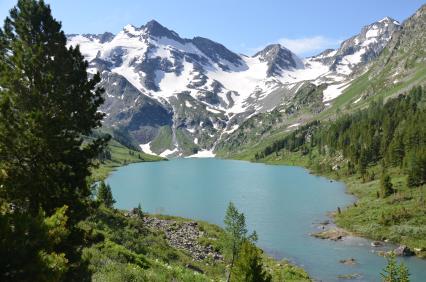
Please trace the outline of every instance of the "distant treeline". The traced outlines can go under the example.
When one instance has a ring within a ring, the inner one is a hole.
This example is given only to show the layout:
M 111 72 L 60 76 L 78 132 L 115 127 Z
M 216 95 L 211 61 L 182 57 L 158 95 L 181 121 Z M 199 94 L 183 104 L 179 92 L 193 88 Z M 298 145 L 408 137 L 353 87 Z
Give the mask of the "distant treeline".
M 308 154 L 315 149 L 322 155 L 330 155 L 341 154 L 348 162 L 348 169 L 353 173 L 358 172 L 364 175 L 370 165 L 382 163 L 383 167 L 400 167 L 408 174 L 408 186 L 418 186 L 426 183 L 426 91 L 419 85 L 404 95 L 391 99 L 384 104 L 382 100 L 372 102 L 368 109 L 345 115 L 332 122 L 324 123 L 317 121 L 312 122 L 298 129 L 255 154 L 255 159 L 260 159 L 284 149 L 292 152 L 299 151 L 303 154 Z

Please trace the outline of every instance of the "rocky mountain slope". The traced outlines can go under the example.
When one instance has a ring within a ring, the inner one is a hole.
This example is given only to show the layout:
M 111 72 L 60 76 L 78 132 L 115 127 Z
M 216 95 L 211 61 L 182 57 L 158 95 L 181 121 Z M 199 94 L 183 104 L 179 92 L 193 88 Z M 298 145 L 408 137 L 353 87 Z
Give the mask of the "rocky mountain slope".
M 283 46 L 276 44 L 270 45 L 252 56 L 237 54 L 218 43 L 202 37 L 190 39 L 181 38 L 177 33 L 164 27 L 154 20 L 140 27 L 126 26 L 117 34 L 106 33 L 99 35 L 68 35 L 69 45 L 79 45 L 81 51 L 89 62 L 89 73 L 101 72 L 106 101 L 101 110 L 107 114 L 103 126 L 115 128 L 128 133 L 133 142 L 141 145 L 143 151 L 164 156 L 188 155 L 200 152 L 207 154 L 214 150 L 219 142 L 228 139 L 247 119 L 260 114 L 275 111 L 290 114 L 307 110 L 318 113 L 329 107 L 333 100 L 340 95 L 353 79 L 361 74 L 368 63 L 376 58 L 391 39 L 393 34 L 400 30 L 400 24 L 388 17 L 363 28 L 359 34 L 345 41 L 335 50 L 327 50 L 316 56 L 302 59 Z
M 336 54 L 329 49 L 318 56 L 307 59 L 317 61 L 331 54 L 336 57 L 329 61 L 335 70 L 341 69 L 345 59 L 339 59 L 337 53 L 344 54 L 347 47 L 352 44 L 353 54 L 358 54 L 367 63 L 356 68 L 341 82 L 318 84 L 316 81 L 302 85 L 292 100 L 285 104 L 278 105 L 273 111 L 256 115 L 245 122 L 233 133 L 220 141 L 216 148 L 216 152 L 223 157 L 242 156 L 253 148 L 265 146 L 280 138 L 300 125 L 316 119 L 323 120 L 333 119 L 344 113 L 350 113 L 367 107 L 372 100 L 380 98 L 387 99 L 406 92 L 416 85 L 426 85 L 426 58 L 425 47 L 426 5 L 423 5 L 415 14 L 406 20 L 400 25 L 390 26 L 392 30 L 383 33 L 388 42 L 377 44 L 376 38 L 371 38 L 370 35 L 383 32 L 382 28 L 392 22 L 391 18 L 386 18 L 376 24 L 365 26 L 360 34 L 344 41 Z M 374 42 L 368 49 L 363 50 L 362 46 L 366 44 L 365 41 L 369 43 Z M 334 89 L 333 99 L 329 100 L 329 95 Z

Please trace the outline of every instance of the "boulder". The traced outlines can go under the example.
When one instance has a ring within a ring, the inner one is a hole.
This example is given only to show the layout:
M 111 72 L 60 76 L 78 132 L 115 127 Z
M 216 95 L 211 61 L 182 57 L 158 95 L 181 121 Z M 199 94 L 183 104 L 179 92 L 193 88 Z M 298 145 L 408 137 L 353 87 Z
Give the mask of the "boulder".
M 347 258 L 349 259 L 343 259 L 338 261 L 341 263 L 347 265 L 353 265 L 357 264 L 356 260 L 353 258 Z
M 400 256 L 410 256 L 414 255 L 414 252 L 405 245 L 401 245 L 394 250 L 395 255 Z
M 383 243 L 379 241 L 373 241 L 372 243 L 371 241 L 371 246 L 374 247 L 378 247 L 383 246 Z

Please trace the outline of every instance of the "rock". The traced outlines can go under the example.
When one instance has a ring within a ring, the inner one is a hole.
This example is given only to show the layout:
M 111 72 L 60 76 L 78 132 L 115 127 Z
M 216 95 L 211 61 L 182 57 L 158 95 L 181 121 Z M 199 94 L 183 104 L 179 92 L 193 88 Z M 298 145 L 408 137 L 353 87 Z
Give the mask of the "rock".
M 400 256 L 410 256 L 414 255 L 414 252 L 405 245 L 401 245 L 394 250 L 395 255 Z
M 204 236 L 204 232 L 200 231 L 197 222 L 184 222 L 180 223 L 173 220 L 160 219 L 153 217 L 144 217 L 144 224 L 150 228 L 157 229 L 164 232 L 165 238 L 170 246 L 188 252 L 194 261 L 200 261 L 209 256 L 213 258 L 214 260 L 223 261 L 223 256 L 219 253 L 215 251 L 211 245 L 206 246 L 199 243 L 198 239 Z
M 341 263 L 347 265 L 353 265 L 357 264 L 356 260 L 353 258 L 347 258 L 349 259 L 343 259 L 338 261 Z
M 326 220 L 319 223 L 321 225 L 329 225 L 331 223 L 330 220 Z
M 327 239 L 335 241 L 343 239 L 344 237 L 349 235 L 350 234 L 346 231 L 342 229 L 338 228 L 333 228 L 328 230 L 316 233 L 311 234 L 311 236 L 322 239 Z
M 348 280 L 351 279 L 357 279 L 361 277 L 361 275 L 357 273 L 352 273 L 354 274 L 350 274 L 338 275 L 337 278 L 340 279 Z
M 196 266 L 191 264 L 184 265 L 187 267 L 187 268 L 200 273 L 204 273 L 203 270 Z
M 373 241 L 372 243 L 371 241 L 371 246 L 374 247 L 378 247 L 383 246 L 383 243 L 379 241 Z

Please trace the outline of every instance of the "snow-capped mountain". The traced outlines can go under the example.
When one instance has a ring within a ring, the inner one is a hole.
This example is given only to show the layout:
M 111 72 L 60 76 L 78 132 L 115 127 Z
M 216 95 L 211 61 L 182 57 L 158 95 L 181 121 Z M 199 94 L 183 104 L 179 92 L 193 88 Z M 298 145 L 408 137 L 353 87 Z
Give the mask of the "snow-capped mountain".
M 211 150 L 218 139 L 237 129 L 239 124 L 255 113 L 269 111 L 293 98 L 302 84 L 308 81 L 316 85 L 325 84 L 329 85 L 324 91 L 324 102 L 328 102 L 337 96 L 350 81 L 354 73 L 379 54 L 389 40 L 393 32 L 399 28 L 399 23 L 389 18 L 384 19 L 363 28 L 361 33 L 343 42 L 337 50 L 327 50 L 317 56 L 302 59 L 283 46 L 276 44 L 270 45 L 252 56 L 236 54 L 220 44 L 205 38 L 197 37 L 190 39 L 181 38 L 177 33 L 164 27 L 154 20 L 140 27 L 129 25 L 115 35 L 108 33 L 97 35 L 68 35 L 68 45 L 79 45 L 82 53 L 88 60 L 90 73 L 101 72 L 102 84 L 106 91 L 106 101 L 102 109 L 107 115 L 103 124 L 124 130 L 147 151 L 162 155 L 173 154 L 190 154 L 202 150 Z

